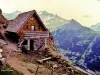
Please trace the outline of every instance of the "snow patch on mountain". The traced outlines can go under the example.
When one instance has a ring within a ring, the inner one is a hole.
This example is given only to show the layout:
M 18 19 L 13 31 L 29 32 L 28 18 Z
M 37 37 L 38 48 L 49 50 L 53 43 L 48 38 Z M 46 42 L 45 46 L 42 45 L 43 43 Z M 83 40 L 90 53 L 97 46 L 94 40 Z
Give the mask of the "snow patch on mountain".
M 46 26 L 48 28 L 49 28 L 50 31 L 54 31 L 55 30 L 59 27 L 68 22 L 67 21 L 67 20 L 62 18 L 56 14 L 49 13 L 45 11 L 42 11 L 38 13 L 40 17 Z
M 86 67 L 85 62 L 85 60 L 86 56 L 90 55 L 90 54 L 92 51 L 92 47 L 96 41 L 96 37 L 97 38 L 96 36 L 91 43 L 89 45 L 82 55 L 81 59 L 79 60 L 79 64 L 85 67 Z

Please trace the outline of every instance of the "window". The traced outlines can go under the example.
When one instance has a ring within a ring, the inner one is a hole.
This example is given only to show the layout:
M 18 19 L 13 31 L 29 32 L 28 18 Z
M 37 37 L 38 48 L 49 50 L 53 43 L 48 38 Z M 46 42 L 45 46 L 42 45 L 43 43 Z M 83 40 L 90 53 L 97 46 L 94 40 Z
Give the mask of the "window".
M 25 29 L 28 30 L 28 24 Z
M 34 18 L 30 18 L 30 20 L 34 20 Z
M 34 26 L 31 26 L 31 30 L 34 31 Z

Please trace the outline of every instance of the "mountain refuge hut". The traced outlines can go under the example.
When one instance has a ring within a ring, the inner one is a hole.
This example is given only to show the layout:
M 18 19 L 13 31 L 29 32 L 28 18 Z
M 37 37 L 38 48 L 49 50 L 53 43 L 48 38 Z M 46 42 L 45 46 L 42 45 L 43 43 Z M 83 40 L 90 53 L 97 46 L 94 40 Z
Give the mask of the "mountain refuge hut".
M 25 12 L 18 15 L 8 26 L 5 31 L 5 35 L 10 41 L 17 42 L 19 50 L 20 49 L 26 48 L 29 52 L 29 50 L 33 51 L 38 50 L 42 50 L 48 47 L 48 41 L 49 39 L 49 43 L 53 45 L 54 44 L 52 35 L 51 34 L 47 28 L 45 26 L 35 10 L 30 11 L 26 12 Z

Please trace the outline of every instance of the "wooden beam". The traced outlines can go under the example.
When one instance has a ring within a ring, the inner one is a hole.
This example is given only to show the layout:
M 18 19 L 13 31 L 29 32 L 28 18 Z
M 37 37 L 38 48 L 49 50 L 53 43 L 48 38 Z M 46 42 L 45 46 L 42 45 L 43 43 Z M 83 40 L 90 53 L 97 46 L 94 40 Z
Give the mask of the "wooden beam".
M 30 35 L 24 35 L 24 37 L 49 37 L 49 35 L 40 35 L 42 34 L 38 35 L 34 35 L 32 34 Z
M 30 39 L 28 39 L 28 44 L 27 42 L 28 46 L 28 50 L 30 50 Z
M 37 62 L 42 63 L 45 61 L 52 59 L 54 58 L 51 57 L 47 57 L 49 58 L 40 59 L 42 60 L 37 60 Z
M 24 37 L 24 39 L 29 39 L 40 38 L 48 38 L 48 36 L 30 36 L 28 37 Z
M 45 48 L 48 48 L 47 42 L 47 38 L 45 38 Z
M 25 32 L 24 35 L 24 37 L 31 37 L 35 38 L 40 37 L 49 37 L 49 33 L 47 32 Z

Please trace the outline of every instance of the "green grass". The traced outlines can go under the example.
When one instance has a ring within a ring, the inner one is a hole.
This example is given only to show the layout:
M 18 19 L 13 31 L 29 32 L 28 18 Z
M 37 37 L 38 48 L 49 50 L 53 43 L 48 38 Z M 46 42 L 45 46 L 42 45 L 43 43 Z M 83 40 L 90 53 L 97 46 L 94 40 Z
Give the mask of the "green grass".
M 14 69 L 8 65 L 5 67 L 5 68 L 0 71 L 0 75 L 22 75 L 24 74 Z

